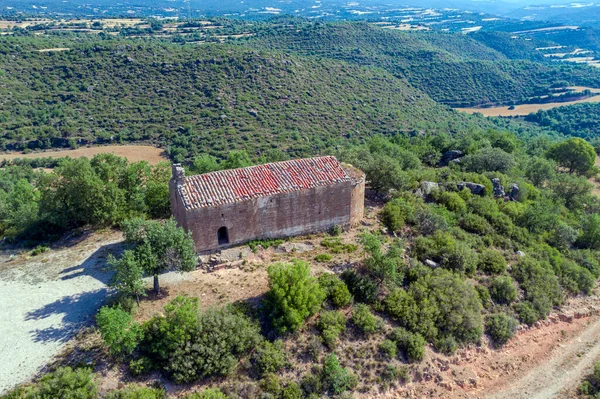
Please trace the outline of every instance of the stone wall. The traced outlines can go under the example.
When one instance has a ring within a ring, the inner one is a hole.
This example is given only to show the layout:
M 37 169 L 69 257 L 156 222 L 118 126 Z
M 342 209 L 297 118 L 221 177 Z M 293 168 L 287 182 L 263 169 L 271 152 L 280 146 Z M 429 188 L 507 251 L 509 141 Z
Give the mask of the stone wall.
M 348 226 L 351 222 L 352 200 L 355 187 L 353 183 L 341 183 L 336 185 L 317 187 L 312 189 L 257 198 L 226 205 L 196 209 L 187 211 L 185 226 L 192 232 L 196 250 L 201 252 L 214 250 L 244 243 L 256 239 L 280 238 L 326 230 L 335 225 Z M 227 228 L 229 243 L 225 245 L 219 245 L 217 232 L 222 226 Z

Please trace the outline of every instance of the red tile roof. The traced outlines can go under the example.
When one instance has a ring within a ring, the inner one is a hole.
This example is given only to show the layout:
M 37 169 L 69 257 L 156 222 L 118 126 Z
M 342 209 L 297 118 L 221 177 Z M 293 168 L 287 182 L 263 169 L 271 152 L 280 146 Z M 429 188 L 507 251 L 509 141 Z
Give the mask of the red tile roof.
M 292 160 L 229 170 L 225 170 L 186 177 L 177 182 L 178 190 L 186 209 L 194 209 L 238 202 L 254 198 L 336 184 L 353 179 L 335 157 L 330 156 Z

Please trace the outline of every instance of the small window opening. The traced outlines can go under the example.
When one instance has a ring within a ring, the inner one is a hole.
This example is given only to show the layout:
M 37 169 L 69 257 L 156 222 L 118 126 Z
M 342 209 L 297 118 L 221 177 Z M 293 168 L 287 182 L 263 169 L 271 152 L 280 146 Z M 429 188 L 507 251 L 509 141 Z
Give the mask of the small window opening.
M 218 244 L 221 245 L 229 244 L 228 230 L 227 227 L 223 226 L 224 227 L 219 228 L 217 233 L 218 239 Z

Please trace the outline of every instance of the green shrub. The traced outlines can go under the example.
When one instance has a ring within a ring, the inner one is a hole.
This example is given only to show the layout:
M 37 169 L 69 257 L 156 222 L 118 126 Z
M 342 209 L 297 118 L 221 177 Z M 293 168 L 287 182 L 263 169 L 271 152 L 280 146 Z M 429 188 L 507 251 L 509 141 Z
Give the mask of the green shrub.
M 420 209 L 415 212 L 415 224 L 417 231 L 426 236 L 434 234 L 437 231 L 446 231 L 448 228 L 448 221 L 443 216 L 433 212 L 428 208 Z
M 346 326 L 346 319 L 344 315 L 338 311 L 325 311 L 321 313 L 319 319 L 316 325 L 321 332 L 322 337 L 325 344 L 330 347 L 333 347 L 339 335 L 345 330 Z
M 518 326 L 518 322 L 513 318 L 503 313 L 499 313 L 488 316 L 486 319 L 485 326 L 485 331 L 490 337 L 495 346 L 502 346 L 512 338 Z
M 563 299 L 563 294 L 557 278 L 553 272 L 551 266 L 544 262 L 540 262 L 536 261 L 530 257 L 526 257 L 513 267 L 513 276 L 525 293 L 525 299 L 531 303 L 537 312 L 538 319 L 545 318 L 552 308 L 561 304 Z
M 500 252 L 491 250 L 485 250 L 479 255 L 478 262 L 478 269 L 486 273 L 491 274 L 501 274 L 505 272 L 507 267 L 506 261 L 504 257 Z
M 469 232 L 481 235 L 486 235 L 492 233 L 492 228 L 488 221 L 484 218 L 478 215 L 470 213 L 463 216 L 459 223 L 460 227 Z
M 437 201 L 443 205 L 451 211 L 460 214 L 466 212 L 467 207 L 465 202 L 460 195 L 454 192 L 450 192 L 446 191 L 447 192 L 443 192 L 438 196 Z
M 408 326 L 410 330 L 417 332 L 433 341 L 440 331 L 445 335 L 452 335 L 460 343 L 479 342 L 482 332 L 482 318 L 481 313 L 482 307 L 477 293 L 473 286 L 454 273 L 439 268 L 420 277 L 410 285 L 408 292 L 415 300 L 418 313 L 414 325 Z
M 62 367 L 51 373 L 43 375 L 40 380 L 28 393 L 26 398 L 37 399 L 53 399 L 57 398 L 66 399 L 97 399 L 97 386 L 93 378 L 92 370 L 88 368 L 83 368 L 74 370 L 69 367 Z
M 368 305 L 362 304 L 358 304 L 354 307 L 351 319 L 352 323 L 364 334 L 371 334 L 375 332 L 379 329 L 379 323 L 377 318 L 371 312 Z
M 596 362 L 594 366 L 594 370 L 578 388 L 578 393 L 581 395 L 588 395 L 591 397 L 597 398 L 600 393 L 600 362 Z
M 259 376 L 262 376 L 269 373 L 274 373 L 282 369 L 286 364 L 283 341 L 278 340 L 272 343 L 265 340 L 260 343 L 256 349 L 252 357 L 254 367 Z
M 352 299 L 352 297 L 346 285 L 336 274 L 326 273 L 319 276 L 318 280 L 319 284 L 325 293 L 327 299 L 336 307 L 343 307 L 350 303 Z
M 278 332 L 282 333 L 296 330 L 303 324 L 305 319 L 314 314 L 320 309 L 322 303 L 325 298 L 325 294 L 317 282 L 311 275 L 310 268 L 307 263 L 300 261 L 294 261 L 290 264 L 279 263 L 269 267 L 267 271 L 269 278 L 269 290 L 266 296 L 266 307 L 267 313 L 273 325 Z
M 341 239 L 342 238 L 336 237 L 330 237 L 322 240 L 321 245 L 325 247 L 331 251 L 331 252 L 336 254 L 341 253 L 350 253 L 355 252 L 358 248 L 356 244 L 344 244 Z
M 325 253 L 321 253 L 323 254 L 319 254 L 313 259 L 318 262 L 327 262 L 331 260 L 332 259 L 332 255 Z
M 343 230 L 341 226 L 339 225 L 335 225 L 330 228 L 329 233 L 332 236 L 338 236 L 342 234 Z
M 190 382 L 202 377 L 217 375 L 226 375 L 231 372 L 237 363 L 237 358 L 258 344 L 261 339 L 258 326 L 246 316 L 230 307 L 219 309 L 211 309 L 199 314 L 197 307 L 197 300 L 183 297 L 178 297 L 165 307 L 165 316 L 156 316 L 144 324 L 144 340 L 142 350 L 172 376 L 173 380 L 178 383 Z
M 401 229 L 404 225 L 405 221 L 402 208 L 393 200 L 384 205 L 380 215 L 381 221 L 384 226 L 390 231 L 395 232 Z
M 454 246 L 450 247 L 442 256 L 442 260 L 441 264 L 444 268 L 468 275 L 468 276 L 472 276 L 476 269 L 477 263 L 477 255 L 473 249 L 463 242 L 456 242 Z
M 356 301 L 358 302 L 370 304 L 375 302 L 377 298 L 378 288 L 377 284 L 367 276 L 360 275 L 355 271 L 351 269 L 347 269 L 339 276 L 346 285 L 348 289 Z
M 487 308 L 491 306 L 490 302 L 491 300 L 491 296 L 489 291 L 488 288 L 483 285 L 480 284 L 475 286 L 475 288 L 479 297 L 481 303 L 482 303 L 483 307 L 487 309 Z
M 539 321 L 540 316 L 532 303 L 528 301 L 523 301 L 515 304 L 515 310 L 521 322 L 530 325 L 534 324 L 538 319 Z
M 391 338 L 396 344 L 398 348 L 406 357 L 409 362 L 418 362 L 424 359 L 426 341 L 419 333 L 412 333 L 403 328 L 397 328 L 392 331 Z
M 494 278 L 490 284 L 489 290 L 491 298 L 497 303 L 502 304 L 509 304 L 517 300 L 518 296 L 518 292 L 514 282 L 512 278 L 508 276 L 499 276 Z
M 582 293 L 589 295 L 595 286 L 596 280 L 592 274 L 588 269 L 579 266 L 575 263 L 571 261 L 563 261 L 563 262 L 560 268 L 560 275 L 559 280 L 561 285 L 570 292 L 575 294 Z
M 216 388 L 207 388 L 205 390 L 187 395 L 183 399 L 228 399 L 228 396 L 223 393 L 220 389 Z
M 281 395 L 283 399 L 302 399 L 303 397 L 303 393 L 301 388 L 298 384 L 294 382 L 290 382 L 283 390 Z
M 338 395 L 348 390 L 352 390 L 356 386 L 357 380 L 347 369 L 341 366 L 335 352 L 326 357 L 323 366 L 321 379 L 323 387 L 325 390 L 335 395 Z
M 397 355 L 397 348 L 396 343 L 391 340 L 388 339 L 384 339 L 379 345 L 379 350 L 380 352 L 384 357 L 385 358 L 389 360 L 394 359 Z
M 439 352 L 449 356 L 454 354 L 458 348 L 458 344 L 453 336 L 440 336 L 442 337 L 437 337 L 434 343 L 435 349 Z
M 129 370 L 131 375 L 136 376 L 140 376 L 149 374 L 154 368 L 154 364 L 148 357 L 142 357 L 138 359 L 131 360 L 129 364 Z
M 48 246 L 42 245 L 38 245 L 30 252 L 31 256 L 37 256 L 46 252 L 49 250 Z
M 323 385 L 321 380 L 321 376 L 310 373 L 308 373 L 300 380 L 300 385 L 306 397 L 312 397 L 319 394 L 324 390 Z
M 106 399 L 166 399 L 167 397 L 166 393 L 164 389 L 160 389 L 147 387 L 136 385 L 131 385 L 121 389 L 112 391 L 107 394 Z
M 415 328 L 418 323 L 419 315 L 419 310 L 415 299 L 408 293 L 404 289 L 396 288 L 387 295 L 383 301 L 385 312 L 393 319 L 399 322 L 403 326 L 409 328 Z
M 119 307 L 113 308 L 104 305 L 100 310 L 96 317 L 96 321 L 105 345 L 108 347 L 111 354 L 116 357 L 122 357 L 131 354 L 138 344 L 142 336 L 140 327 L 133 319 L 130 313 L 126 312 Z
M 277 375 L 273 374 L 266 374 L 260 382 L 260 386 L 262 390 L 276 397 L 280 395 L 282 389 L 280 379 Z

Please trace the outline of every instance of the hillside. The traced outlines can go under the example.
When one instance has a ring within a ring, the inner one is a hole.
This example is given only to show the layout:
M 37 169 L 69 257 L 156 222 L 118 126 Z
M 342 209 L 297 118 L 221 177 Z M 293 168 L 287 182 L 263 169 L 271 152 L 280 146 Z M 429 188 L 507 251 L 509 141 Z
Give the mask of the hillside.
M 514 48 L 504 50 L 501 43 L 497 43 L 498 51 L 485 45 L 485 39 L 481 42 L 464 35 L 435 32 L 414 33 L 385 30 L 365 23 L 315 24 L 299 24 L 295 26 L 283 24 L 276 29 L 265 30 L 258 35 L 247 39 L 248 43 L 258 48 L 275 48 L 304 55 L 342 60 L 355 64 L 381 67 L 398 77 L 406 78 L 411 84 L 425 92 L 438 102 L 452 106 L 467 106 L 518 102 L 530 97 L 547 94 L 551 88 L 567 84 L 597 87 L 600 83 L 600 71 L 592 68 L 570 65 L 553 65 L 533 62 L 529 60 L 509 60 L 507 57 L 537 59 L 537 54 L 518 55 Z

